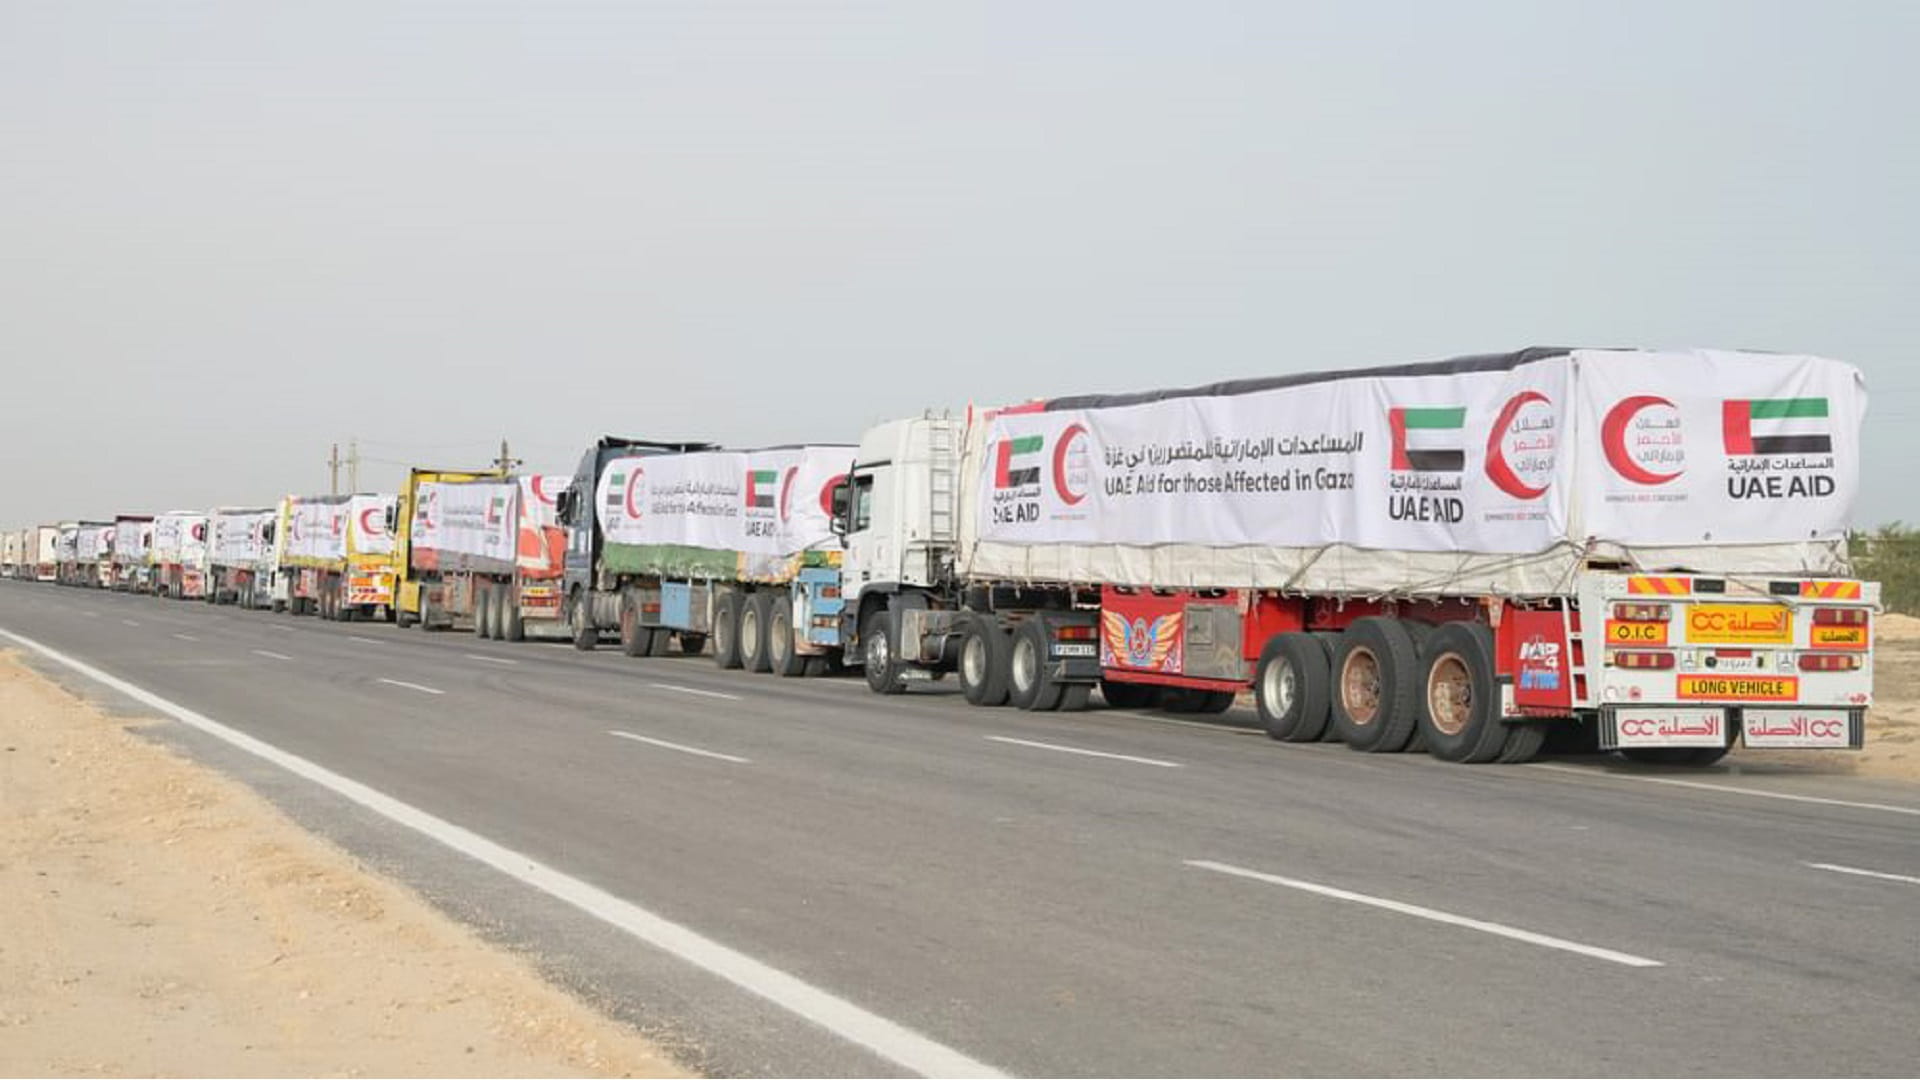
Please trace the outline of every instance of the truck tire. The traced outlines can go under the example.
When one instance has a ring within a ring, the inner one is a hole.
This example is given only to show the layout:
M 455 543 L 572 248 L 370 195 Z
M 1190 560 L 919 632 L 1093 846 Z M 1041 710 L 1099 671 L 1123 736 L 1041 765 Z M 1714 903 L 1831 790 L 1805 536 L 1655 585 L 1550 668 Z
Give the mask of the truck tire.
M 624 655 L 636 658 L 649 655 L 652 643 L 653 630 L 641 625 L 639 609 L 632 594 L 622 596 L 619 627 L 621 648 Z
M 423 589 L 419 595 L 419 622 L 423 633 L 433 633 L 443 629 L 438 623 L 438 616 L 433 605 L 431 592 Z
M 508 642 L 517 643 L 525 640 L 525 624 L 516 589 L 511 585 L 503 585 L 500 596 L 503 606 L 501 620 L 501 637 Z
M 647 656 L 661 658 L 669 656 L 672 645 L 673 631 L 665 627 L 652 627 Z
M 739 644 L 740 593 L 732 589 L 726 589 L 721 592 L 715 603 L 714 618 L 712 633 L 716 666 L 722 669 L 739 669 L 742 665 Z
M 1159 688 L 1149 684 L 1123 682 L 1109 679 L 1102 679 L 1100 685 L 1101 694 L 1110 708 L 1129 709 L 1154 708 L 1158 705 Z
M 489 637 L 494 640 L 504 640 L 506 636 L 506 624 L 509 605 L 509 587 L 502 583 L 491 583 L 488 588 L 489 602 Z
M 772 671 L 781 677 L 792 678 L 805 676 L 808 658 L 798 652 L 793 633 L 791 603 L 783 593 L 777 600 L 771 600 L 768 627 L 768 654 Z
M 1716 763 L 1727 754 L 1730 747 L 1681 747 L 1623 749 L 1618 752 L 1628 760 L 1636 763 L 1682 767 L 1705 767 Z
M 1314 631 L 1309 635 L 1318 640 L 1326 652 L 1329 669 L 1329 710 L 1328 721 L 1320 738 L 1324 742 L 1339 742 L 1341 737 L 1336 724 L 1332 721 L 1332 699 L 1334 691 L 1333 686 L 1332 663 L 1338 651 L 1342 635 L 1336 631 Z
M 1501 753 L 1495 760 L 1501 764 L 1521 764 L 1531 761 L 1538 756 L 1546 741 L 1549 726 L 1542 722 L 1507 724 L 1507 737 Z M 1715 751 L 1709 748 L 1713 756 L 1698 764 L 1711 764 L 1727 752 L 1727 748 L 1720 748 Z
M 1436 628 L 1432 623 L 1416 619 L 1401 619 L 1400 623 L 1407 631 L 1413 643 L 1416 657 L 1423 658 L 1425 654 L 1425 644 Z M 1411 736 L 1403 751 L 1407 753 L 1427 753 L 1427 744 L 1425 734 L 1417 722 L 1417 711 L 1416 722 Z M 1424 671 L 1423 661 L 1416 661 L 1422 665 L 1417 671 Z
M 1399 752 L 1406 747 L 1417 721 L 1418 661 L 1411 637 L 1396 619 L 1366 616 L 1353 622 L 1344 632 L 1333 665 L 1333 719 L 1346 745 L 1363 752 Z
M 1292 632 L 1277 635 L 1264 645 L 1255 670 L 1255 703 L 1262 725 L 1271 738 L 1285 742 L 1315 742 L 1321 738 L 1330 720 L 1330 659 L 1325 643 L 1309 633 Z
M 690 656 L 698 656 L 704 652 L 709 638 L 709 634 L 684 632 L 678 633 L 679 649 L 681 655 Z
M 1508 729 L 1501 714 L 1500 696 L 1495 678 L 1495 648 L 1492 630 L 1478 623 L 1451 622 L 1432 631 L 1421 650 L 1421 692 L 1418 704 L 1418 724 L 1428 753 L 1441 760 L 1473 764 L 1489 762 L 1499 757 L 1508 739 Z
M 1031 618 L 1022 623 L 1013 635 L 1010 652 L 1008 687 L 1010 703 L 1024 711 L 1051 711 L 1059 708 L 1065 688 L 1051 678 L 1047 667 L 1048 637 L 1043 619 Z
M 597 647 L 599 634 L 598 629 L 591 624 L 588 599 L 581 590 L 576 590 L 568 601 L 567 610 L 568 625 L 573 646 L 577 651 L 592 651 Z
M 491 637 L 491 624 L 489 620 L 491 601 L 490 588 L 476 583 L 473 589 L 473 631 L 478 638 L 485 639 Z
M 764 592 L 755 592 L 748 595 L 741 614 L 739 633 L 739 650 L 743 668 L 751 673 L 766 673 L 772 669 L 768 654 L 769 595 Z
M 878 694 L 891 695 L 903 693 L 906 689 L 902 665 L 893 637 L 891 612 L 877 607 L 867 615 L 861 634 L 865 678 L 870 690 Z
M 963 634 L 958 665 L 960 687 L 969 704 L 986 707 L 997 707 L 1006 704 L 1008 697 L 1008 673 L 1011 639 L 992 614 L 975 614 L 968 617 Z

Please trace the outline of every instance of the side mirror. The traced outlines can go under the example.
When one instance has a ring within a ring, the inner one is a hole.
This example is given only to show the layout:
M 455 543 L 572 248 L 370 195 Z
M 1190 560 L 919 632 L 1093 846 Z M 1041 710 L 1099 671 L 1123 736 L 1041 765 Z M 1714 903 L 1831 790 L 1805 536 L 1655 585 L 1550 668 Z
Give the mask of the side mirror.
M 570 525 L 574 523 L 575 491 L 573 487 L 569 486 L 558 494 L 555 500 L 556 513 L 559 520 L 564 523 Z
M 397 505 L 388 505 L 384 511 L 383 517 L 386 533 L 393 534 L 397 529 Z
M 850 474 L 837 480 L 830 490 L 829 501 L 829 529 L 832 534 L 843 539 L 848 534 L 850 523 L 849 518 L 851 485 L 850 487 Z

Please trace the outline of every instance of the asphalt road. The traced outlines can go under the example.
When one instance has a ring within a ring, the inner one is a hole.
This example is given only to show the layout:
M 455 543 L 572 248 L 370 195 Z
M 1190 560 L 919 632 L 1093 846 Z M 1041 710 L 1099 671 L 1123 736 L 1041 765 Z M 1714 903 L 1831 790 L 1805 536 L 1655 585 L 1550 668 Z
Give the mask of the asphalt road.
M 1117 710 L 1050 715 L 967 708 L 948 683 L 880 699 L 855 680 L 787 680 L 717 670 L 707 658 L 645 659 L 288 616 L 0 581 L 0 625 L 673 923 L 979 1065 L 1038 1075 L 1911 1075 L 1920 1054 L 1920 787 L 1839 777 L 1636 770 L 1595 759 L 1518 768 L 1354 754 L 1337 745 L 1279 746 L 1254 733 Z M 247 781 L 306 824 L 543 965 L 549 974 L 665 1040 L 698 1067 L 728 1074 L 900 1074 L 910 1069 L 864 1047 L 859 1024 L 799 1014 L 554 896 L 188 725 L 171 722 L 142 728 Z M 154 711 L 33 654 L 34 665 L 130 716 Z

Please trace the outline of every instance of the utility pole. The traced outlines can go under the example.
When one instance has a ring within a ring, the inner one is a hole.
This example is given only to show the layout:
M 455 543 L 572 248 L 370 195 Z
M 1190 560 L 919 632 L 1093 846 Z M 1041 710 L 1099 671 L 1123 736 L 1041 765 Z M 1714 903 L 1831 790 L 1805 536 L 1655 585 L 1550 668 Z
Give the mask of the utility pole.
M 495 464 L 502 473 L 509 473 L 515 467 L 523 463 L 519 460 L 511 457 L 507 439 L 503 438 L 500 445 L 500 452 Z
M 360 458 L 357 447 L 357 438 L 350 440 L 348 462 L 348 489 L 350 493 L 361 491 L 359 481 L 359 470 Z
M 328 463 L 330 474 L 330 490 L 332 495 L 339 495 L 339 470 L 341 462 L 338 444 L 333 443 Z

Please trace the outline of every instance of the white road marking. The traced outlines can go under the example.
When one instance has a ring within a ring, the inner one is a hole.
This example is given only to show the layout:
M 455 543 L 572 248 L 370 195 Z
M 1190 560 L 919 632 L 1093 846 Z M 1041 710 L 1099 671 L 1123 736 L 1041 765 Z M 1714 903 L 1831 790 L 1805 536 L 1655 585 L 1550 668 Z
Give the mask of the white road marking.
M 1809 867 L 1844 874 L 1860 876 L 1884 880 L 1920 885 L 1920 877 L 1889 873 L 1822 863 L 1804 863 Z
M 349 636 L 350 641 L 368 644 L 381 645 L 387 644 L 387 642 L 377 639 L 355 636 Z
M 516 665 L 519 661 L 512 659 L 488 656 L 477 654 L 463 654 L 468 658 L 485 662 L 508 665 Z
M 609 730 L 609 735 L 690 754 L 741 764 L 751 764 L 750 759 L 706 750 L 623 731 Z
M 1766 791 L 1661 777 L 1630 775 L 1548 763 L 1534 763 L 1527 767 L 1591 777 L 1659 784 L 1738 795 L 1880 811 L 1920 817 L 1920 807 L 1907 807 L 1895 805 L 1860 802 Z
M 130 627 L 137 627 L 141 624 L 135 620 L 129 619 L 121 619 L 123 624 Z
M 385 678 L 380 678 L 376 681 L 383 683 L 413 690 L 433 695 L 440 695 L 445 694 L 443 690 L 430 687 L 410 682 Z
M 292 657 L 287 655 L 265 650 L 257 650 L 251 650 L 254 654 L 270 658 L 286 661 L 292 660 Z
M 1010 744 L 1094 757 L 1118 760 L 1160 767 L 1173 768 L 1183 767 L 1181 763 L 1156 759 L 1098 751 L 1042 742 L 999 736 L 983 736 L 989 740 Z
M 191 635 L 182 633 L 175 633 L 170 636 L 180 640 L 192 642 L 196 642 L 201 639 Z
M 563 873 L 478 834 L 252 736 L 229 727 L 28 638 L 0 628 L 0 635 L 183 723 L 263 759 L 607 923 L 652 946 L 722 978 L 904 1068 L 928 1076 L 1000 1077 L 1006 1075 L 993 1067 L 572 876 Z
M 1206 860 L 1187 860 L 1186 865 L 1229 875 L 1241 877 L 1379 908 L 1450 925 L 1463 927 L 1527 943 L 1574 953 L 1633 967 L 1661 967 L 1663 962 L 1612 950 L 1578 943 L 1529 931 L 1392 900 Z
M 742 700 L 739 696 L 731 694 L 698 689 L 670 684 L 650 683 L 650 687 L 688 694 L 730 700 Z

